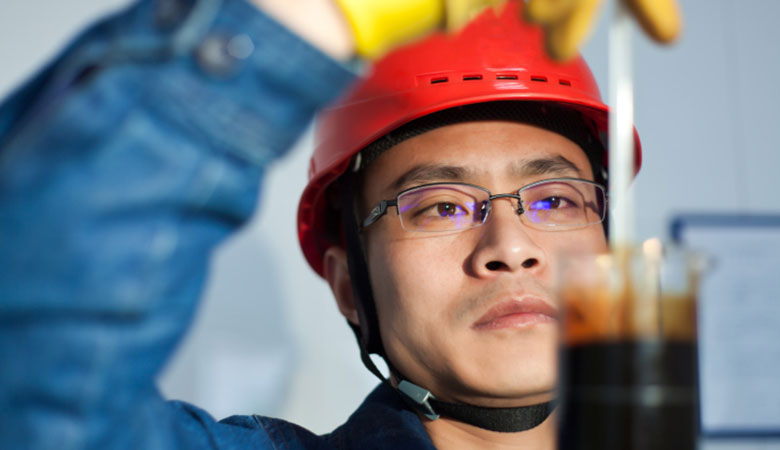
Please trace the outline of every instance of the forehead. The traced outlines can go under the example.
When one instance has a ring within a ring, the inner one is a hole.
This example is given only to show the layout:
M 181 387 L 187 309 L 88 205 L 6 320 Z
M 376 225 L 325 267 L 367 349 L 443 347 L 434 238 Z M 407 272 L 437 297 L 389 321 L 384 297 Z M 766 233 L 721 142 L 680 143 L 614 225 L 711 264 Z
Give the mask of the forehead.
M 504 121 L 467 122 L 440 127 L 404 141 L 383 153 L 367 168 L 364 185 L 367 196 L 393 194 L 403 188 L 422 183 L 445 180 L 464 181 L 483 185 L 491 190 L 504 188 L 489 184 L 519 183 L 557 176 L 570 176 L 592 179 L 592 171 L 587 157 L 579 146 L 564 136 L 545 129 L 523 123 Z

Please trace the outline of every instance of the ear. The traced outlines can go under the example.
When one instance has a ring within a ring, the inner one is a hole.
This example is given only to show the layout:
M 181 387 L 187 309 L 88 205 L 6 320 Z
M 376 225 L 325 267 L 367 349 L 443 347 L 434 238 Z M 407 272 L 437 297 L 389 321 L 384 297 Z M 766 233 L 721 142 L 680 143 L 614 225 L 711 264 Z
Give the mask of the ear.
M 336 299 L 338 307 L 342 315 L 350 322 L 355 325 L 359 325 L 358 313 L 355 304 L 354 295 L 348 267 L 346 251 L 339 247 L 333 246 L 326 250 L 324 257 L 324 274 Z

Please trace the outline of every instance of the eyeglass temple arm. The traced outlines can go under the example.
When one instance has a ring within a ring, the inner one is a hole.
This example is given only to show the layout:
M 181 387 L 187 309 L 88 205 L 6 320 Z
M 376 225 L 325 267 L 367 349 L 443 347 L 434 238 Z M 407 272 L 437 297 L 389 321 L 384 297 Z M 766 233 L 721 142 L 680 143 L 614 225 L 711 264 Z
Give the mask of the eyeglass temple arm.
M 373 224 L 386 213 L 389 206 L 397 206 L 397 200 L 383 200 L 373 208 L 369 214 L 363 221 L 361 225 L 361 230 Z

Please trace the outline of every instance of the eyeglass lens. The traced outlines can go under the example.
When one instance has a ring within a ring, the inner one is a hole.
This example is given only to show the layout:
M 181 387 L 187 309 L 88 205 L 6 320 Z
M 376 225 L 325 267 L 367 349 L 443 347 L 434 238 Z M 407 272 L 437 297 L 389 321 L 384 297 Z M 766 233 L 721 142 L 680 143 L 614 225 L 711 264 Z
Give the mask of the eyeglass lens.
M 489 192 L 471 186 L 454 184 L 448 185 L 425 186 L 405 192 L 398 197 L 398 208 L 404 229 L 411 231 L 445 231 L 465 229 L 480 225 L 486 215 L 489 199 Z
M 600 187 L 589 183 L 570 180 L 565 181 L 552 181 L 535 185 L 521 191 L 520 193 L 525 211 L 522 217 L 524 221 L 550 228 L 572 228 L 600 222 L 603 217 L 603 192 Z

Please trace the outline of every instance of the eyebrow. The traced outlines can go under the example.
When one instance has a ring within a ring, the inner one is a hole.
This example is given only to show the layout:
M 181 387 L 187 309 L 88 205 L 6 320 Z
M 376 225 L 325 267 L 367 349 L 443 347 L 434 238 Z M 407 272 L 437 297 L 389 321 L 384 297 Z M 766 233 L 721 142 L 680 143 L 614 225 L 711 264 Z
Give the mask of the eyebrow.
M 510 170 L 513 175 L 520 177 L 524 177 L 553 174 L 561 174 L 573 172 L 579 176 L 583 174 L 578 166 L 563 156 L 558 155 L 553 157 L 540 158 L 522 161 L 511 166 Z
M 469 167 L 440 164 L 421 164 L 410 169 L 397 178 L 389 187 L 394 190 L 399 190 L 412 184 L 422 184 L 443 181 L 465 181 L 475 178 L 477 171 Z M 508 172 L 513 176 L 520 178 L 543 175 L 569 174 L 573 172 L 579 176 L 583 173 L 574 163 L 561 155 L 557 156 L 518 161 L 508 168 Z
M 438 164 L 423 164 L 414 167 L 404 173 L 399 177 L 390 185 L 392 189 L 398 190 L 411 184 L 424 184 L 429 182 L 444 181 L 463 181 L 475 175 L 475 170 L 466 167 Z

